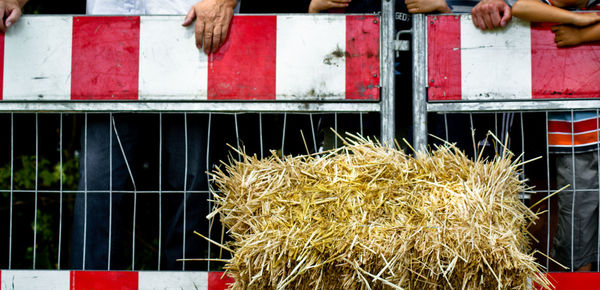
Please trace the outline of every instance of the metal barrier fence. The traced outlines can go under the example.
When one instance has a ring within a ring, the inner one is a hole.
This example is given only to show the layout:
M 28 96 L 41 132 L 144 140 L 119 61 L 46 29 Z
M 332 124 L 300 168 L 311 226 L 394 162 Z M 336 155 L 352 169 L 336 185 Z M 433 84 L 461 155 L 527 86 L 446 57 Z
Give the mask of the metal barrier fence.
M 584 172 L 576 161 L 576 133 L 580 124 L 572 125 L 563 131 L 572 141 L 565 141 L 563 154 L 552 154 L 548 137 L 557 134 L 553 124 L 552 113 L 561 112 L 572 119 L 585 110 L 592 115 L 586 119 L 590 126 L 585 130 L 592 140 L 598 140 L 598 114 L 600 91 L 597 84 L 597 45 L 589 45 L 558 49 L 554 43 L 554 37 L 548 24 L 529 23 L 515 19 L 504 29 L 481 32 L 473 26 L 470 15 L 458 15 L 413 16 L 413 43 L 414 79 L 413 102 L 415 147 L 423 149 L 436 140 L 427 137 L 429 133 L 451 142 L 458 142 L 459 146 L 474 154 L 474 148 L 490 148 L 483 151 L 491 157 L 496 149 L 486 138 L 487 130 L 493 132 L 503 141 L 508 140 L 509 148 L 524 160 L 543 157 L 523 166 L 523 176 L 534 189 L 522 195 L 524 202 L 530 205 L 560 189 L 557 171 L 562 171 L 571 186 L 546 201 L 533 210 L 540 211 L 540 220 L 529 228 L 534 237 L 533 247 L 544 254 L 537 256 L 539 263 L 551 271 L 565 271 L 550 257 L 562 256 L 562 263 L 572 271 L 578 268 L 576 256 L 592 255 L 592 271 L 600 269 L 598 229 L 598 183 L 590 187 L 576 184 L 583 174 L 593 174 L 597 180 L 598 162 L 592 157 L 587 158 L 589 165 Z M 566 250 L 554 249 L 557 224 L 565 224 L 565 218 L 578 219 L 582 209 L 592 213 L 588 220 L 562 229 L 564 238 L 560 242 Z M 591 236 L 584 243 L 592 243 L 584 253 L 580 245 L 573 245 L 573 240 L 579 240 L 582 231 Z M 563 287 L 574 287 L 574 282 L 562 274 L 554 274 Z M 568 156 L 570 161 L 558 163 L 557 156 Z M 597 153 L 600 148 L 596 143 L 589 151 Z M 559 214 L 560 198 L 563 204 Z
M 227 158 L 237 158 L 228 145 L 259 156 L 301 154 L 339 146 L 339 140 L 327 128 L 379 137 L 382 142 L 391 145 L 395 134 L 393 45 L 394 27 L 394 1 L 382 0 L 382 15 L 267 15 L 234 17 L 228 41 L 219 52 L 207 57 L 194 48 L 193 29 L 180 28 L 180 16 L 100 17 L 45 16 L 25 16 L 0 39 L 0 134 L 8 137 L 0 146 L 0 214 L 5 217 L 0 229 L 6 236 L 0 243 L 1 288 L 53 288 L 106 286 L 110 279 L 136 287 L 193 287 L 219 289 L 224 286 L 218 273 L 223 264 L 205 259 L 226 258 L 217 247 L 192 233 L 190 225 L 209 238 L 220 241 L 224 236 L 223 228 L 204 218 L 211 208 L 208 176 L 203 173 Z M 108 239 L 100 243 L 92 241 L 102 231 L 108 232 Z M 22 269 L 76 269 L 85 271 L 26 271 Z M 99 277 L 92 270 L 125 270 L 142 272 L 105 272 Z M 104 176 L 92 176 L 99 168 L 109 168 Z M 172 270 L 186 270 L 189 275 L 182 276 Z M 200 257 L 201 261 L 173 261 Z M 108 252 L 99 262 L 97 253 Z M 100 224 L 97 216 L 105 217 Z

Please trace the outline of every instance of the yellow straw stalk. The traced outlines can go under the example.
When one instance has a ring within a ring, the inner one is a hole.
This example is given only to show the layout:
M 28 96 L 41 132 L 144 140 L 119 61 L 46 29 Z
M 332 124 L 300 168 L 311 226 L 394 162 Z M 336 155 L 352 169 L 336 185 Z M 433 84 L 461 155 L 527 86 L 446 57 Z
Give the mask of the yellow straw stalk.
M 233 240 L 223 246 L 232 250 L 232 258 L 224 267 L 234 280 L 233 289 L 490 289 L 527 289 L 533 282 L 546 287 L 550 285 L 530 251 L 527 226 L 538 217 L 518 199 L 518 193 L 527 190 L 525 182 L 519 179 L 519 165 L 509 152 L 492 160 L 472 160 L 451 144 L 440 146 L 430 153 L 418 153 L 414 156 L 360 137 L 345 140 L 345 147 L 324 154 L 280 158 L 275 155 L 261 160 L 240 152 L 242 158 L 214 171 L 212 175 L 218 191 L 214 192 L 215 210 L 209 217 L 219 216 Z

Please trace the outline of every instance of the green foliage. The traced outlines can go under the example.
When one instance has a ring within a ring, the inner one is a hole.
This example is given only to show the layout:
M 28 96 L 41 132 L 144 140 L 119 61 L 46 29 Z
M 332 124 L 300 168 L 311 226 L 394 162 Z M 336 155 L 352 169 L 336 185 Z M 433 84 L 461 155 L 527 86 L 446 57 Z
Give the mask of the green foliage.
M 59 189 L 62 174 L 62 182 L 63 190 L 73 190 L 77 188 L 77 182 L 79 177 L 78 164 L 78 158 L 69 158 L 63 161 L 61 173 L 61 164 L 57 162 L 53 164 L 48 159 L 41 157 L 37 165 L 38 179 L 38 190 L 51 189 Z M 15 190 L 34 190 L 36 179 L 36 157 L 24 155 L 19 158 L 14 162 L 12 188 Z M 8 163 L 0 168 L 0 189 L 11 189 L 11 164 Z
M 40 156 L 36 166 L 36 155 L 30 156 L 25 155 L 17 157 L 12 167 L 10 162 L 0 167 L 0 190 L 36 190 L 36 170 L 37 172 L 37 190 L 59 190 L 61 185 L 63 190 L 76 190 L 79 174 L 78 158 L 68 152 L 64 152 L 65 157 L 62 163 L 62 169 L 60 162 L 54 162 Z M 38 197 L 38 207 L 36 212 L 37 216 L 36 220 L 27 219 L 23 210 L 32 203 L 34 199 L 19 203 L 14 203 L 16 219 L 12 221 L 16 224 L 12 227 L 15 231 L 24 230 L 37 233 L 36 242 L 36 269 L 57 269 L 56 258 L 58 254 L 58 207 L 59 199 L 44 197 Z M 16 261 L 16 266 L 28 267 L 27 264 L 33 262 L 33 244 L 26 248 L 25 261 Z M 1 195 L 7 199 L 11 193 L 4 191 Z M 21 223 L 25 220 L 31 221 L 28 226 Z M 11 171 L 13 176 L 11 185 Z

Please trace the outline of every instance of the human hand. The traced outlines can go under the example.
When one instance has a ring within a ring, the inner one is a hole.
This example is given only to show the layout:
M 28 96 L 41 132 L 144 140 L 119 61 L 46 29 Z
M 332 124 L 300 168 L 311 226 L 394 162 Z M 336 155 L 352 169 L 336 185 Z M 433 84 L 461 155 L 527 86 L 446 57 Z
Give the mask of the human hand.
M 555 35 L 555 42 L 558 47 L 574 46 L 578 45 L 582 43 L 581 32 L 580 28 L 567 25 L 557 25 L 550 28 Z
M 344 8 L 348 6 L 351 1 L 352 0 L 311 0 L 308 12 L 311 13 L 318 13 L 324 10 L 326 10 L 332 8 Z
M 22 7 L 26 2 L 22 0 L 0 0 L 0 11 L 1 15 L 0 24 L 0 32 L 5 33 L 7 28 L 11 26 L 19 19 L 22 14 Z
M 406 5 L 409 13 L 428 13 L 433 12 L 448 13 L 452 12 L 445 0 L 405 0 Z
M 600 21 L 600 15 L 594 12 L 589 12 L 591 13 L 572 13 L 574 14 L 574 18 L 572 24 L 576 26 L 580 26 L 581 27 L 590 25 L 599 21 Z
M 196 46 L 200 49 L 204 49 L 205 54 L 214 53 L 222 46 L 226 39 L 229 27 L 233 14 L 233 10 L 237 4 L 237 0 L 204 0 L 193 5 L 186 17 L 182 25 L 189 26 L 195 20 L 195 32 Z
M 473 24 L 477 27 L 483 30 L 490 29 L 494 29 L 498 27 L 505 27 L 511 19 L 511 8 L 502 0 L 481 0 L 471 11 L 472 16 Z

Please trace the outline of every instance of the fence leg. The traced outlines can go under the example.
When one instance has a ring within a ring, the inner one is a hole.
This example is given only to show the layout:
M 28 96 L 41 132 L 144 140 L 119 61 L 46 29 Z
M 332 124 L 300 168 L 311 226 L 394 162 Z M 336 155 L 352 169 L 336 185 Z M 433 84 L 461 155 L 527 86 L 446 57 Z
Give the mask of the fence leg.
M 413 31 L 412 35 L 413 39 L 413 121 L 413 145 L 415 149 L 421 151 L 426 149 L 427 141 L 427 120 L 426 91 L 427 83 L 426 76 L 427 72 L 426 61 L 426 31 L 425 27 L 426 23 L 426 16 L 422 14 L 413 14 Z
M 380 44 L 381 50 L 381 75 L 380 77 L 382 85 L 381 102 L 381 139 L 382 143 L 390 147 L 394 145 L 395 131 L 395 98 L 394 94 L 395 90 L 394 65 L 394 18 L 395 0 L 382 0 L 381 36 Z

